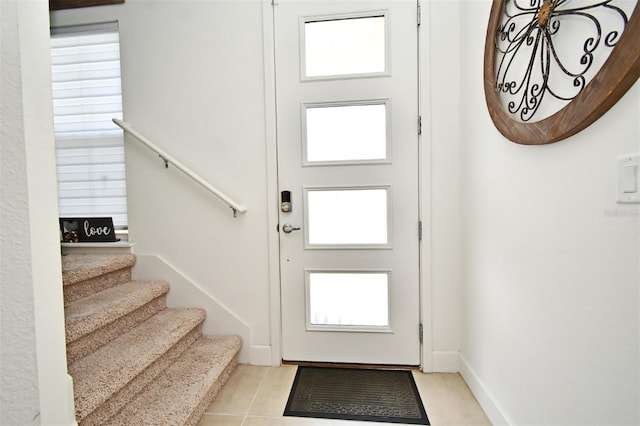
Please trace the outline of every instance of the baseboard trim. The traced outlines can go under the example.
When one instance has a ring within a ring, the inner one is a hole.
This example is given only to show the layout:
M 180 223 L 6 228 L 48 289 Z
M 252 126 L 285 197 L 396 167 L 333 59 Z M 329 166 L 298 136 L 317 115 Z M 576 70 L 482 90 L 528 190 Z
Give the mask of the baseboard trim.
M 493 425 L 513 425 L 514 423 L 511 418 L 501 406 L 495 397 L 490 391 L 482 382 L 474 370 L 464 356 L 461 353 L 459 357 L 460 363 L 460 373 L 478 402 Z
M 164 280 L 169 282 L 170 290 L 167 296 L 167 304 L 171 307 L 199 307 L 206 310 L 207 315 L 202 327 L 203 335 L 238 335 L 242 340 L 242 347 L 239 354 L 239 363 L 244 364 L 253 364 L 252 352 L 254 352 L 250 342 L 251 330 L 249 325 L 222 303 L 207 289 L 195 282 L 174 266 L 158 255 L 137 254 L 137 260 L 132 272 L 133 279 L 140 280 Z
M 460 371 L 460 355 L 459 351 L 432 351 L 432 372 L 437 373 L 456 373 Z
M 75 419 L 75 412 L 74 391 L 74 387 L 73 380 L 72 376 L 67 373 L 67 391 L 68 411 L 69 419 L 71 419 L 69 425 L 72 426 L 78 426 L 77 422 Z
M 272 350 L 271 346 L 263 345 L 252 345 L 250 349 L 250 361 L 251 365 L 268 366 L 273 366 L 272 355 Z

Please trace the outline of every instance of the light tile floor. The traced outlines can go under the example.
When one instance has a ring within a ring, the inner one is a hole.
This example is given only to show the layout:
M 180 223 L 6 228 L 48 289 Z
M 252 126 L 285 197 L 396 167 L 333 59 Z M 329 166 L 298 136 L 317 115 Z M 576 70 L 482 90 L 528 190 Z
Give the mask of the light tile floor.
M 258 366 L 239 365 L 200 421 L 199 426 L 373 426 L 380 423 L 286 417 L 282 416 L 296 372 L 297 366 L 266 367 Z M 415 371 L 414 377 L 431 424 L 435 426 L 485 426 L 491 424 L 481 408 L 462 379 L 459 374 L 425 374 Z

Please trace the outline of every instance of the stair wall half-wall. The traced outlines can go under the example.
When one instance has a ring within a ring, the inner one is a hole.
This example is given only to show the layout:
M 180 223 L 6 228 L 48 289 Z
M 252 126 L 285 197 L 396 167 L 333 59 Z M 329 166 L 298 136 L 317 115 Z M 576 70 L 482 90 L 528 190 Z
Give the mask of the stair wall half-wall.
M 132 271 L 132 278 L 136 280 L 151 280 L 162 279 L 171 283 L 171 290 L 167 298 L 167 303 L 173 307 L 184 307 L 197 306 L 205 310 L 207 314 L 203 327 L 203 334 L 210 335 L 239 335 L 244 343 L 239 354 L 239 363 L 257 365 L 272 365 L 271 346 L 251 345 L 251 330 L 249 325 L 227 307 L 220 302 L 204 287 L 204 283 L 197 283 L 192 280 L 183 272 L 158 255 L 136 253 L 137 261 Z M 212 277 L 212 281 L 217 278 Z

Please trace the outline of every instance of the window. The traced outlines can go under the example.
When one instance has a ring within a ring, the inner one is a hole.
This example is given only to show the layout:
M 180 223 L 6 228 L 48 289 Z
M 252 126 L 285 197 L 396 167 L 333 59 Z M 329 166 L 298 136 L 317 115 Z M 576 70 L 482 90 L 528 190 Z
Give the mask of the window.
M 389 195 L 390 187 L 356 187 L 350 188 L 320 187 L 304 188 L 305 208 L 307 213 L 306 226 L 307 248 L 331 248 L 362 247 L 366 246 L 380 248 L 387 248 L 390 242 L 389 233 Z
M 123 131 L 112 122 L 112 118 L 122 118 L 119 38 L 117 22 L 83 26 L 51 28 L 51 48 L 54 120 L 57 166 L 59 210 L 61 217 L 112 217 L 115 227 L 121 229 L 127 229 L 126 185 Z
M 303 160 L 305 165 L 339 163 L 367 163 L 384 161 L 389 158 L 388 151 L 387 118 L 388 114 L 387 101 L 372 101 L 368 102 L 346 102 L 331 104 L 303 104 L 304 111 L 303 118 L 303 147 L 305 154 Z
M 331 78 L 338 78 L 347 76 L 380 75 L 388 73 L 388 58 L 386 22 L 387 18 L 385 13 L 381 12 L 380 16 L 351 16 L 315 18 L 309 17 L 304 19 L 303 38 L 304 57 L 302 75 L 304 79 Z
M 389 329 L 389 297 L 390 271 L 314 271 L 306 270 L 306 276 L 308 312 L 307 329 L 324 329 L 328 327 L 334 330 L 362 330 L 366 329 L 384 331 Z

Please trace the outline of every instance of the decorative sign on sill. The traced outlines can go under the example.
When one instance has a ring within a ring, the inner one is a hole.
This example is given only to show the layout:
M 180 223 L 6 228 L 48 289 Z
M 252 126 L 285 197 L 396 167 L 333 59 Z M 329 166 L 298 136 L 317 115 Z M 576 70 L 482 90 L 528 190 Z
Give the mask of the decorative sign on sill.
M 116 237 L 112 217 L 93 217 L 91 218 L 59 218 L 60 228 L 61 242 L 66 243 L 111 242 L 119 241 Z

